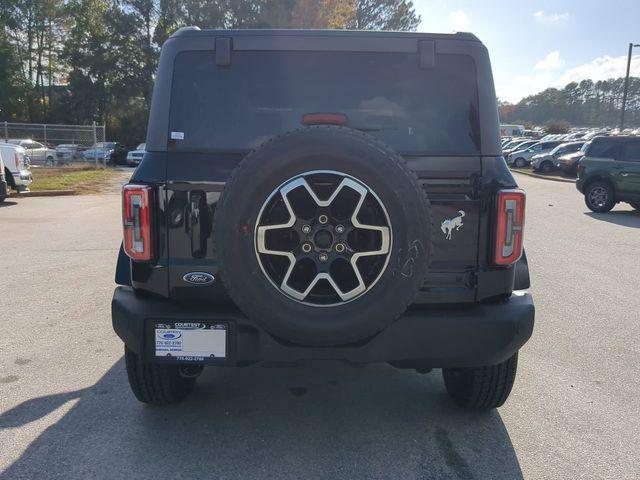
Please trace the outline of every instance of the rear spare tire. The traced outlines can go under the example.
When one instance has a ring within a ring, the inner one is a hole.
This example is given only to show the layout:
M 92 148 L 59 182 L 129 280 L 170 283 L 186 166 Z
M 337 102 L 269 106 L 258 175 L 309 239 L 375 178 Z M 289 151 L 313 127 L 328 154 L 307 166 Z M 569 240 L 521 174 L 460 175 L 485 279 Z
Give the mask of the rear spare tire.
M 411 302 L 426 273 L 431 250 L 430 239 L 431 223 L 429 202 L 415 175 L 401 157 L 368 135 L 348 128 L 328 126 L 317 126 L 294 131 L 272 139 L 248 155 L 233 172 L 218 203 L 214 224 L 214 238 L 220 276 L 234 302 L 252 319 L 273 335 L 302 345 L 339 345 L 354 342 L 375 334 L 397 319 Z

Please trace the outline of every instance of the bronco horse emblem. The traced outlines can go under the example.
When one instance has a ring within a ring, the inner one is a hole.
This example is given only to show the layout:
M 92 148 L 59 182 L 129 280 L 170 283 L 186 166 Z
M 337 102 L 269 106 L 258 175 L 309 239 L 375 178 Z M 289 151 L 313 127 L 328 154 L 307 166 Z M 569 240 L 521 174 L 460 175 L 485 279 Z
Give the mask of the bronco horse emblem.
M 462 218 L 465 216 L 465 212 L 461 210 L 457 212 L 460 215 L 451 219 L 445 219 L 441 224 L 441 229 L 445 235 L 446 240 L 451 240 L 452 236 L 452 232 L 455 228 L 455 230 L 459 230 L 461 226 L 463 226 Z

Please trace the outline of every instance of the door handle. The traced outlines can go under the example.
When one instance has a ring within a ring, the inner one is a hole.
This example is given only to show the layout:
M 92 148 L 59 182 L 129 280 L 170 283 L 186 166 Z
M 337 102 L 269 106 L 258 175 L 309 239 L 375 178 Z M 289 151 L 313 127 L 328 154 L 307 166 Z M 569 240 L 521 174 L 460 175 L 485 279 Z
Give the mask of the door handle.
M 194 258 L 203 258 L 206 254 L 206 245 L 208 216 L 205 193 L 201 191 L 195 191 L 190 193 L 189 224 L 191 240 L 191 250 Z

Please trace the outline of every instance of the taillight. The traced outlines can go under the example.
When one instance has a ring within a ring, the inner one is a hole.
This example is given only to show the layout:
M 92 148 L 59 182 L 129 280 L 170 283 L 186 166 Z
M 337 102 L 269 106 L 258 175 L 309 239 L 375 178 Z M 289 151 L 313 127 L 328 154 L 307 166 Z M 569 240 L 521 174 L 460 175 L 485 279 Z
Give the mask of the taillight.
M 507 265 L 515 263 L 521 256 L 523 248 L 523 238 L 525 218 L 525 192 L 518 189 L 512 189 L 510 190 L 501 190 L 497 192 L 496 221 L 494 256 L 494 263 L 498 265 Z
M 348 118 L 345 114 L 339 113 L 309 113 L 303 115 L 302 124 L 307 125 L 321 125 L 325 124 L 333 125 L 346 126 L 348 123 Z
M 132 259 L 138 261 L 148 261 L 154 258 L 154 242 L 153 221 L 151 209 L 153 202 L 153 191 L 150 186 L 128 184 L 123 187 L 123 217 L 124 249 L 126 254 Z

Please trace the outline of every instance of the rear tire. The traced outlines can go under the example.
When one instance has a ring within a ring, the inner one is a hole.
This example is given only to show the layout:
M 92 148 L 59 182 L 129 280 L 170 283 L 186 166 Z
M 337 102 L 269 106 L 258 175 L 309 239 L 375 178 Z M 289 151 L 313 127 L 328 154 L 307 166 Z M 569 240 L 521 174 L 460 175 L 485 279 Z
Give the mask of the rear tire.
M 588 185 L 584 192 L 585 202 L 586 206 L 592 211 L 596 213 L 605 213 L 610 211 L 615 205 L 615 193 L 611 185 L 605 182 L 600 182 L 596 181 Z
M 476 409 L 493 409 L 503 405 L 511 392 L 515 379 L 517 367 L 517 353 L 506 361 L 497 365 L 467 368 L 449 368 L 443 369 L 443 377 L 448 394 L 461 406 Z
M 125 363 L 130 387 L 137 399 L 141 402 L 157 406 L 162 406 L 179 402 L 185 399 L 194 388 L 197 375 L 185 376 L 181 369 L 186 368 L 176 365 L 172 365 L 153 363 L 143 361 L 140 356 L 129 349 L 125 345 Z
M 13 176 L 6 166 L 5 167 L 5 177 L 7 184 L 7 188 L 9 189 L 13 189 L 17 191 L 17 190 Z

